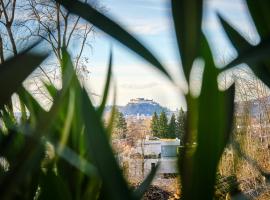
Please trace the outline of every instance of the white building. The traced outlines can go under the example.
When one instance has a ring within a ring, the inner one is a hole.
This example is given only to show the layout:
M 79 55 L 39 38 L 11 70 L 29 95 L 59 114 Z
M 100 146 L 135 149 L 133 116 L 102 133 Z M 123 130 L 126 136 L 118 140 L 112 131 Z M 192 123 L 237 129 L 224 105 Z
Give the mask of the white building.
M 146 139 L 143 143 L 139 142 L 133 150 L 128 162 L 129 170 L 129 176 L 133 177 L 140 176 L 145 176 L 150 172 L 151 168 L 155 166 L 159 163 L 159 168 L 156 174 L 163 175 L 178 174 L 177 165 L 177 160 L 178 150 L 180 146 L 180 139 L 163 139 L 153 138 L 151 139 Z M 144 155 L 144 160 L 142 156 L 142 155 Z

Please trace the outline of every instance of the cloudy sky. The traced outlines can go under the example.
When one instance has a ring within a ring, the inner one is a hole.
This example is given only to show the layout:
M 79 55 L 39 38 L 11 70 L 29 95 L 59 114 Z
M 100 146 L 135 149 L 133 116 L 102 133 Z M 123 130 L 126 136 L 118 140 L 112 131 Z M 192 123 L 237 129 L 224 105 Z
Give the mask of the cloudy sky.
M 180 107 L 186 108 L 184 97 L 181 92 L 186 86 L 179 59 L 176 49 L 177 49 L 171 17 L 169 0 L 103 0 L 102 3 L 106 8 L 106 14 L 122 25 L 128 30 L 132 32 L 161 60 L 178 84 L 178 87 L 171 84 L 164 76 L 154 69 L 146 62 L 129 51 L 120 44 L 101 32 L 98 31 L 93 43 L 93 50 L 90 57 L 89 68 L 91 72 L 90 76 L 86 83 L 88 88 L 94 93 L 98 94 L 102 94 L 107 66 L 110 46 L 113 46 L 114 59 L 113 66 L 114 80 L 117 86 L 117 105 L 124 105 L 132 98 L 143 97 L 152 99 L 173 110 Z M 209 41 L 217 63 L 224 59 L 227 60 L 235 57 L 235 52 L 224 35 L 215 13 L 219 12 L 223 16 L 243 34 L 246 38 L 250 39 L 253 43 L 257 43 L 259 39 L 255 29 L 246 10 L 246 5 L 240 0 L 208 0 L 205 6 L 205 11 L 203 19 L 203 30 Z M 96 97 L 94 101 L 98 102 L 100 98 Z

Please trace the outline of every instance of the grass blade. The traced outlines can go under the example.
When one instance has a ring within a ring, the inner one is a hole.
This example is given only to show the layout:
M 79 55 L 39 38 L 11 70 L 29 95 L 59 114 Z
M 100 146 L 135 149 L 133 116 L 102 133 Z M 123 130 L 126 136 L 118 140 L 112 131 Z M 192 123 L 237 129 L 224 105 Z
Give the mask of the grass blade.
M 53 199 L 64 200 L 72 200 L 71 195 L 66 183 L 60 176 L 55 174 L 52 169 L 49 169 L 46 174 L 44 173 L 42 174 L 40 183 L 41 191 L 39 198 L 41 200 L 49 200 Z
M 228 64 L 226 65 L 225 69 L 228 69 L 235 66 L 243 63 L 252 64 L 257 64 L 258 62 L 265 61 L 269 60 L 270 46 L 270 38 L 266 38 L 268 39 L 261 41 L 261 43 L 255 46 L 252 46 L 241 53 L 239 53 L 239 56 Z
M 86 134 L 86 140 L 88 144 L 88 148 L 92 156 L 99 171 L 99 173 L 103 181 L 103 185 L 107 193 L 106 196 L 110 197 L 110 199 L 117 200 L 122 200 L 133 199 L 129 190 L 116 161 L 113 153 L 108 141 L 106 133 L 98 115 L 87 94 L 85 90 L 83 90 L 82 98 L 82 106 L 83 114 L 85 122 Z
M 106 81 L 104 90 L 103 95 L 102 101 L 101 104 L 98 109 L 99 114 L 101 117 L 103 113 L 105 108 L 106 103 L 108 96 L 111 80 L 112 74 L 112 62 L 113 58 L 112 51 L 110 52 L 109 63 L 108 68 Z
M 251 15 L 257 30 L 261 38 L 264 39 L 268 37 L 270 33 L 270 28 L 269 24 L 270 18 L 269 13 L 270 3 L 269 1 L 261 0 L 255 0 L 257 1 L 250 0 L 246 0 L 246 2 L 247 4 Z
M 202 11 L 203 1 L 201 0 L 195 2 L 188 0 L 171 0 L 172 13 L 173 17 L 176 34 L 178 43 L 179 51 L 181 55 L 182 63 L 185 75 L 188 81 L 189 80 L 189 76 L 193 61 L 197 56 L 198 51 L 200 42 L 201 34 Z
M 202 87 L 201 94 L 199 98 L 199 104 L 198 111 L 199 109 L 198 124 L 197 147 L 194 157 L 194 161 L 191 186 L 191 192 L 185 196 L 185 199 L 202 199 L 209 200 L 213 199 L 216 172 L 218 163 L 221 155 L 227 142 L 228 137 L 232 123 L 233 102 L 234 96 L 234 86 L 228 92 L 219 92 L 217 82 L 218 69 L 215 67 L 209 47 L 205 39 L 203 40 L 202 51 L 202 55 L 205 61 L 205 67 Z M 208 117 L 205 117 L 205 113 L 208 113 Z
M 268 51 L 263 49 L 265 45 L 260 44 L 259 45 L 263 46 L 261 51 L 265 51 L 262 55 L 258 55 L 261 53 L 257 50 L 259 47 L 254 47 L 247 42 L 235 29 L 220 16 L 219 17 L 219 18 L 225 31 L 225 32 L 231 41 L 233 46 L 234 46 L 237 51 L 239 55 L 240 56 L 227 65 L 224 69 L 226 70 L 234 66 L 236 62 L 242 62 L 238 60 L 242 58 L 242 61 L 249 65 L 251 69 L 255 74 L 258 77 L 269 87 L 270 87 L 270 66 L 267 62 L 263 62 L 258 59 L 253 61 L 250 59 L 256 59 L 249 57 L 255 55 L 253 54 L 257 54 L 256 58 L 257 57 L 264 56 L 264 58 L 268 59 L 268 55 L 270 51 L 270 45 Z

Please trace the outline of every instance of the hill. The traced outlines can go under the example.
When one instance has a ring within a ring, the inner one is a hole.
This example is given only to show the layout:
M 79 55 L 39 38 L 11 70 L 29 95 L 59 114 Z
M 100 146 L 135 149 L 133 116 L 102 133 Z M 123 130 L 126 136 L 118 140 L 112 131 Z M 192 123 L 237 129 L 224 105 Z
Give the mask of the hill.
M 165 111 L 167 115 L 170 115 L 174 112 L 167 108 L 162 106 L 158 103 L 152 100 L 141 98 L 135 98 L 137 99 L 132 99 L 124 106 L 117 106 L 118 110 L 124 114 L 124 116 L 136 116 L 140 115 L 148 116 L 152 116 L 155 111 L 158 115 L 159 114 L 163 111 Z M 105 109 L 108 111 L 112 110 L 111 109 L 111 106 L 109 106 Z

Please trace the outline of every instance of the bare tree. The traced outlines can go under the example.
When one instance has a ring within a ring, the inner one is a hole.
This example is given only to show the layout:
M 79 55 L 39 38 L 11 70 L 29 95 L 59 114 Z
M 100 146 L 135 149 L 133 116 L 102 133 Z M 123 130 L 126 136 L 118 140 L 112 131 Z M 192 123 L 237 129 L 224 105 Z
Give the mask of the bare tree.
M 60 4 L 50 0 L 28 0 L 28 6 L 29 11 L 28 20 L 29 23 L 25 23 L 21 25 L 27 26 L 31 36 L 35 36 L 43 38 L 48 44 L 58 61 L 58 64 L 60 64 L 62 59 L 61 48 L 64 47 L 68 49 L 72 48 L 74 55 L 74 64 L 76 69 L 79 69 L 85 72 L 87 71 L 86 66 L 81 63 L 81 61 L 83 58 L 83 52 L 86 47 L 87 46 L 91 48 L 91 45 L 88 40 L 89 35 L 94 33 L 94 26 L 88 23 L 83 20 L 78 16 L 74 16 L 68 11 L 61 7 Z M 102 9 L 96 1 L 91 2 L 97 9 Z M 75 42 L 76 46 L 72 46 L 72 41 Z M 37 23 L 33 27 L 33 21 Z M 86 4 L 89 1 L 85 0 Z
M 9 42 L 9 44 L 7 41 L 7 47 L 11 46 L 11 51 L 13 55 L 17 55 L 18 51 L 17 49 L 15 40 L 14 35 L 12 29 L 14 22 L 15 17 L 16 5 L 17 1 L 15 0 L 0 0 L 0 20 L 1 26 L 3 26 L 5 30 L 5 32 L 1 32 L 0 35 L 0 53 L 1 63 L 5 61 L 4 50 L 4 43 L 2 35 L 5 34 L 7 34 Z M 8 103 L 8 107 L 11 112 L 12 115 L 13 113 L 12 99 L 10 99 L 10 100 Z
M 41 78 L 61 87 L 61 78 L 60 67 L 62 60 L 62 53 L 61 49 L 64 47 L 70 50 L 74 64 L 75 69 L 81 80 L 87 77 L 90 72 L 88 68 L 89 57 L 89 53 L 92 49 L 90 38 L 90 36 L 94 37 L 95 31 L 94 26 L 85 21 L 78 16 L 73 15 L 54 1 L 48 0 L 28 0 L 21 6 L 26 13 L 26 19 L 17 25 L 23 27 L 27 33 L 24 39 L 26 40 L 34 37 L 41 38 L 47 43 L 46 48 L 50 48 L 54 55 L 51 57 L 50 62 L 46 62 L 45 65 L 41 65 L 38 70 L 35 71 L 28 83 L 31 87 L 33 92 L 37 98 L 44 100 L 43 104 L 46 106 L 52 102 L 52 100 L 44 89 Z M 100 6 L 97 1 L 91 1 L 85 0 L 86 3 L 90 3 L 99 10 L 103 10 L 103 7 Z
M 14 22 L 15 17 L 16 5 L 17 1 L 15 0 L 0 0 L 1 6 L 1 12 L 0 10 L 1 18 L 0 23 L 4 26 L 8 35 L 9 39 L 12 49 L 13 54 L 16 55 L 17 55 L 18 51 L 17 49 L 15 40 L 14 35 L 12 29 Z

